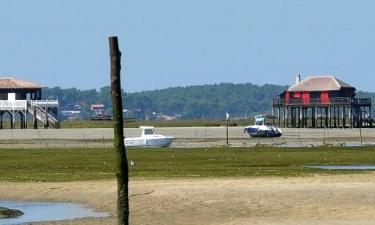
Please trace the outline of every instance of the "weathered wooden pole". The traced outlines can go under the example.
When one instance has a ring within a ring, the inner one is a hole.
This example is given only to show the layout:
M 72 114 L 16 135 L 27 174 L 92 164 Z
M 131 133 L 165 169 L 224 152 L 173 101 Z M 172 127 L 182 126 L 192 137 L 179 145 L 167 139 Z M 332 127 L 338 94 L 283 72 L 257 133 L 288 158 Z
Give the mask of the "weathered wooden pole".
M 3 114 L 5 113 L 1 112 L 0 113 L 0 129 L 3 129 Z
M 34 105 L 33 110 L 33 127 L 34 129 L 38 129 L 38 124 L 37 117 L 36 112 L 37 114 L 36 108 Z
M 128 168 L 126 151 L 124 143 L 122 104 L 121 84 L 120 79 L 120 74 L 121 66 L 120 62 L 121 58 L 121 53 L 119 49 L 117 37 L 109 37 L 110 54 L 111 70 L 110 79 L 111 77 L 111 92 L 113 112 L 114 136 L 114 142 L 116 165 L 117 189 L 118 193 L 117 204 L 117 217 L 119 225 L 129 225 L 129 209 L 128 186 Z
M 44 124 L 45 128 L 49 128 L 48 112 L 48 108 L 46 107 L 45 107 L 45 118 L 46 122 L 45 120 L 45 126 Z

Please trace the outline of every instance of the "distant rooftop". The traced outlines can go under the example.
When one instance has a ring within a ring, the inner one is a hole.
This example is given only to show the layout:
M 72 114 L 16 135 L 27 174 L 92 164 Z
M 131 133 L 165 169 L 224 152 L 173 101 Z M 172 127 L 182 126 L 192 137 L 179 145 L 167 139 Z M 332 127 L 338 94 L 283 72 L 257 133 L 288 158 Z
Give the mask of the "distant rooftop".
M 288 92 L 301 92 L 305 91 L 309 92 L 316 91 L 338 91 L 342 88 L 351 88 L 355 89 L 354 87 L 340 80 L 333 76 L 311 76 L 295 84 L 288 88 Z
M 22 80 L 16 79 L 12 77 L 0 77 L 0 89 L 37 89 L 42 88 L 42 86 L 36 83 L 31 82 Z

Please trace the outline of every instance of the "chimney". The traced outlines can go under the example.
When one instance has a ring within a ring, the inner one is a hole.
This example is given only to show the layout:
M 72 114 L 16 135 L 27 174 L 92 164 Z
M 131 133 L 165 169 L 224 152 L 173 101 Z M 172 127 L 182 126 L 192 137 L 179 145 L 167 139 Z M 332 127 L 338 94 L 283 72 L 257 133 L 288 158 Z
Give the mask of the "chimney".
M 301 76 L 299 73 L 296 77 L 296 83 L 297 85 L 300 81 L 301 83 Z

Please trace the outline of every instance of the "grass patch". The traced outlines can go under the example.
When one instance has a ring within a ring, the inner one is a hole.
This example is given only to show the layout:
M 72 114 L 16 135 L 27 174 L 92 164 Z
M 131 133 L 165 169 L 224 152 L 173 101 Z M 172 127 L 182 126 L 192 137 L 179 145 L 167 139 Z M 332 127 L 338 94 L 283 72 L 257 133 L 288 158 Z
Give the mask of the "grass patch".
M 307 176 L 315 174 L 334 174 L 357 173 L 364 173 L 368 171 L 342 170 L 333 171 L 307 168 L 302 167 L 306 165 L 328 165 L 375 164 L 375 148 L 369 148 L 239 148 L 211 148 L 209 149 L 128 149 L 128 159 L 136 162 L 136 166 L 130 166 L 130 177 L 242 177 L 265 176 Z M 2 181 L 71 181 L 105 179 L 114 178 L 114 151 L 110 149 L 91 149 L 36 149 L 0 150 L 0 176 Z

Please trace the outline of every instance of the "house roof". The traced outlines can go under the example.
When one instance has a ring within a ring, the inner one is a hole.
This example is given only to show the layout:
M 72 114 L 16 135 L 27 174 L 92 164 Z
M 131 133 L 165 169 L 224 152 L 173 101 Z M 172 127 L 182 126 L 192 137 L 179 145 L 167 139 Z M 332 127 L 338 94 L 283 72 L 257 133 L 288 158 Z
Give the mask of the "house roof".
M 338 79 L 333 76 L 311 76 L 307 78 L 300 82 L 295 84 L 288 88 L 287 92 L 301 92 L 305 91 L 309 92 L 318 91 L 337 91 L 341 89 L 342 88 L 351 88 L 355 89 L 354 87 Z
M 38 89 L 42 88 L 42 86 L 36 83 L 31 82 L 22 80 L 20 80 L 10 77 L 0 77 L 0 89 Z

